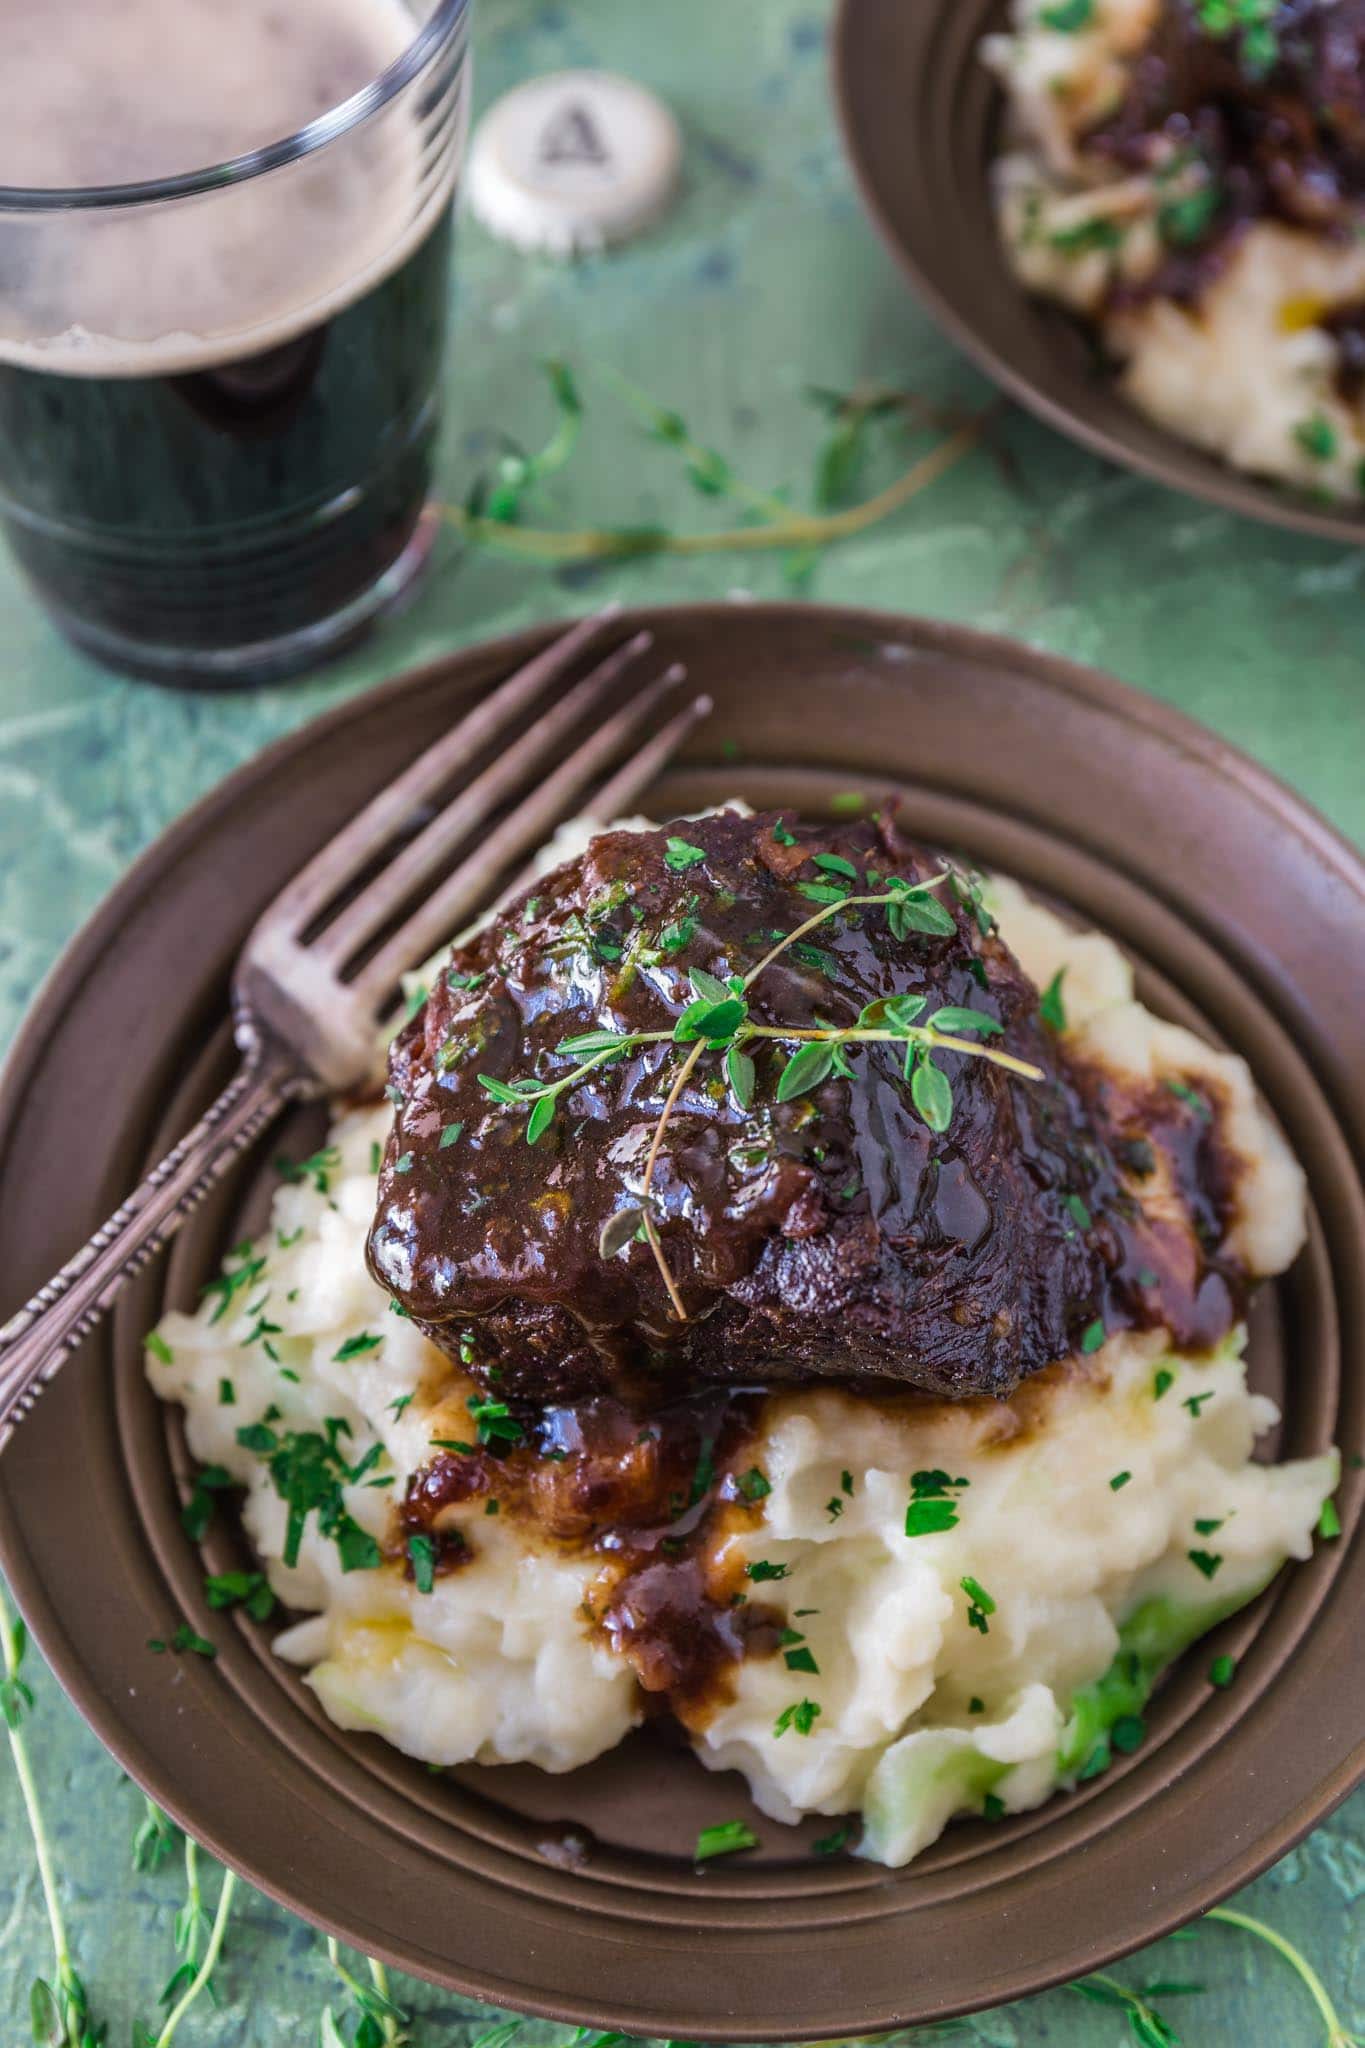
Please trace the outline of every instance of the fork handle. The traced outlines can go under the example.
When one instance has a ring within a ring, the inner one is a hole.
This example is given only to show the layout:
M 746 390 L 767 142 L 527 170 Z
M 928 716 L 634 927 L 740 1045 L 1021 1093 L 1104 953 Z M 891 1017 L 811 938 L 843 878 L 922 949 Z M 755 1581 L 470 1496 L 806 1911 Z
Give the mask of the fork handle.
M 236 1157 L 256 1140 L 288 1100 L 308 1091 L 302 1075 L 274 1051 L 253 1045 L 230 1083 L 182 1140 L 162 1160 L 88 1241 L 0 1330 L 0 1453 L 4 1450 L 45 1386 L 71 1352 L 100 1321 L 123 1286 L 167 1242 Z

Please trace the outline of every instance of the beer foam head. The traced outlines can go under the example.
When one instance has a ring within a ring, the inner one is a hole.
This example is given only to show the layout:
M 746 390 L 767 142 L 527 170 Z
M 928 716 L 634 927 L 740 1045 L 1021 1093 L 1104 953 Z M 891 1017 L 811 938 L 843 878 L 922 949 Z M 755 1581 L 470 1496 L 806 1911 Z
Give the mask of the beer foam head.
M 447 201 L 455 158 L 451 146 L 434 147 L 416 105 L 420 83 L 309 155 L 272 171 L 184 198 L 138 206 L 31 213 L 0 210 L 0 359 L 76 375 L 148 375 L 195 369 L 277 346 L 352 301 L 399 264 Z M 400 0 L 153 0 L 0 0 L 0 185 L 66 187 L 143 182 L 203 169 L 287 137 L 357 93 L 403 54 L 420 22 Z

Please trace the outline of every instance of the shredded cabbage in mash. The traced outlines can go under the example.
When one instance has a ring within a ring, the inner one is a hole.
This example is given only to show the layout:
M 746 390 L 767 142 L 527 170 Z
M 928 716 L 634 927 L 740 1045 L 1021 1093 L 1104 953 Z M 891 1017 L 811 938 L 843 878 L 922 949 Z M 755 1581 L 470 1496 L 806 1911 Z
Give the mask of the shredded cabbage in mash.
M 1023 1812 L 1142 1738 L 1141 1703 L 1160 1670 L 1198 1635 L 1254 1596 L 1288 1557 L 1306 1558 L 1322 1502 L 1338 1477 L 1335 1452 L 1275 1467 L 1251 1463 L 1255 1438 L 1277 1420 L 1272 1402 L 1247 1392 L 1239 1339 L 1204 1357 L 1171 1356 L 1159 1335 L 1125 1335 L 1026 1384 L 1011 1402 L 880 1404 L 826 1388 L 773 1395 L 742 1455 L 769 1483 L 760 1518 L 715 1539 L 782 1571 L 762 1591 L 788 1614 L 789 1650 L 736 1665 L 732 1694 L 690 1738 L 703 1765 L 743 1771 L 758 1807 L 775 1818 L 860 1813 L 863 1856 L 905 1864 L 957 1814 Z M 524 1524 L 467 1502 L 473 1558 L 424 1592 L 395 1565 L 345 1570 L 346 1552 L 308 1516 L 294 1564 L 286 1564 L 287 1514 L 264 1459 L 238 1436 L 273 1411 L 277 1431 L 345 1430 L 346 1458 L 364 1474 L 341 1489 L 346 1513 L 363 1536 L 383 1539 L 391 1507 L 438 1437 L 468 1432 L 464 1383 L 369 1278 L 363 1256 L 387 1107 L 341 1115 L 313 1172 L 277 1190 L 269 1234 L 228 1261 L 251 1277 L 162 1322 L 146 1361 L 155 1391 L 184 1405 L 190 1450 L 245 1487 L 244 1526 L 280 1600 L 305 1616 L 277 1639 L 339 1726 L 372 1731 L 431 1764 L 522 1762 L 566 1772 L 611 1749 L 641 1716 L 631 1667 L 588 1630 L 581 1602 L 602 1560 L 538 1545 Z M 1281 1270 L 1303 1242 L 1304 1178 L 1255 1096 L 1244 1064 L 1155 1019 L 1132 1000 L 1131 969 L 1107 937 L 1074 933 L 1009 882 L 990 892 L 1004 935 L 1040 987 L 1063 967 L 1068 1029 L 1123 1068 L 1214 1073 L 1235 1104 L 1232 1139 L 1247 1161 L 1238 1222 L 1242 1253 L 1256 1271 Z

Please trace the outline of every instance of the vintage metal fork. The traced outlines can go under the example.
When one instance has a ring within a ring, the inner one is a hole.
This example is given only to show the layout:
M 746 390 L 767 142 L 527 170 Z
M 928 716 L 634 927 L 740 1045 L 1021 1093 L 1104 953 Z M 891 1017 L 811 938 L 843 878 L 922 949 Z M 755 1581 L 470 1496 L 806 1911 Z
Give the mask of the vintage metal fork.
M 624 641 L 562 694 L 551 695 L 613 615 L 605 612 L 580 623 L 510 676 L 376 797 L 289 883 L 256 924 L 235 967 L 231 996 L 240 1069 L 213 1105 L 77 1254 L 0 1331 L 0 1451 L 70 1351 L 94 1328 L 123 1286 L 170 1237 L 233 1160 L 262 1134 L 286 1103 L 354 1087 L 372 1076 L 379 1028 L 395 1005 L 402 976 L 484 908 L 496 886 L 576 808 L 606 821 L 627 811 L 711 704 L 697 696 L 659 722 L 686 671 L 674 663 L 606 715 L 653 641 L 645 630 Z M 414 834 L 411 826 L 466 765 L 491 755 L 490 759 Z M 404 907 L 429 887 L 416 908 L 389 934 Z M 366 872 L 397 840 L 399 846 L 372 877 Z M 590 735 L 568 752 L 573 735 L 592 720 Z M 547 700 L 527 730 L 518 729 Z

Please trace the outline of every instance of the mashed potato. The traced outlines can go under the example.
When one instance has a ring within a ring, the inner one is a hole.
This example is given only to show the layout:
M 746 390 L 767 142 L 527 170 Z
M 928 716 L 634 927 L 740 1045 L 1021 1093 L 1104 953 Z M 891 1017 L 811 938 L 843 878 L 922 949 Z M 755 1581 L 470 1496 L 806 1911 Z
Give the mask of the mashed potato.
M 1355 236 L 1260 220 L 1238 229 L 1189 302 L 1144 290 L 1172 249 L 1163 225 L 1199 199 L 1204 172 L 1175 149 L 1162 170 L 1130 173 L 1085 146 L 1086 133 L 1117 111 L 1133 62 L 1156 25 L 1158 0 L 1093 0 L 1082 27 L 1067 31 L 1051 25 L 1073 12 L 1057 0 L 1013 0 L 1012 33 L 985 38 L 982 54 L 1009 96 L 1011 145 L 993 169 L 998 219 L 1014 268 L 1026 287 L 1095 322 L 1127 398 L 1164 428 L 1242 469 L 1347 501 L 1365 496 L 1365 407 L 1345 399 L 1338 385 L 1339 347 L 1324 318 L 1365 298 L 1365 243 Z
M 690 1734 L 701 1763 L 744 1773 L 759 1808 L 778 1819 L 860 1813 L 864 1856 L 905 1864 L 959 1812 L 1022 1812 L 1141 1738 L 1140 1706 L 1161 1668 L 1207 1628 L 1257 1594 L 1287 1557 L 1307 1557 L 1322 1500 L 1336 1482 L 1335 1454 L 1270 1468 L 1250 1462 L 1255 1439 L 1277 1419 L 1271 1402 L 1248 1393 L 1237 1339 L 1204 1357 L 1171 1356 L 1160 1335 L 1124 1335 L 1025 1384 L 1010 1403 L 875 1402 L 826 1389 L 770 1396 L 742 1458 L 768 1486 L 756 1513 L 717 1520 L 715 1564 L 756 1564 L 790 1631 L 781 1654 L 738 1663 L 731 1692 Z M 277 1638 L 338 1725 L 372 1731 L 430 1764 L 528 1762 L 562 1773 L 612 1748 L 641 1715 L 633 1671 L 587 1623 L 583 1605 L 602 1558 L 537 1542 L 525 1523 L 466 1502 L 474 1556 L 424 1593 L 395 1563 L 373 1564 L 392 1506 L 439 1438 L 459 1433 L 469 1388 L 369 1279 L 363 1252 L 388 1107 L 341 1115 L 323 1152 L 275 1195 L 270 1234 L 236 1250 L 198 1312 L 166 1316 L 147 1353 L 157 1394 L 183 1404 L 190 1450 L 245 1488 L 244 1527 L 281 1601 L 305 1617 Z M 1063 968 L 1069 1031 L 1140 1074 L 1206 1072 L 1221 1083 L 1246 1163 L 1238 1226 L 1245 1258 L 1261 1272 L 1285 1266 L 1303 1240 L 1304 1180 L 1255 1096 L 1244 1064 L 1157 1020 L 1133 1001 L 1130 968 L 1102 935 L 1074 933 L 1007 881 L 991 891 L 1004 934 L 1040 986 Z M 288 1514 L 272 1474 L 272 1444 L 312 1444 L 321 1460 L 320 1511 L 308 1514 L 290 1564 Z

